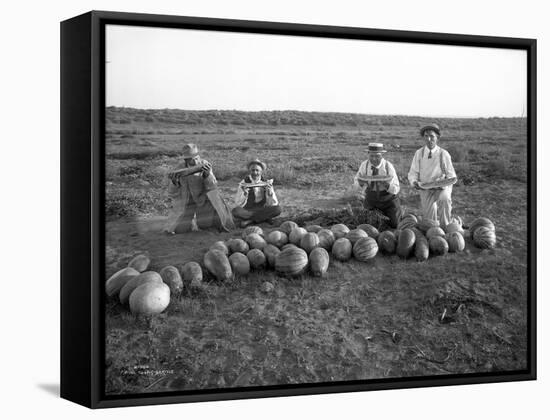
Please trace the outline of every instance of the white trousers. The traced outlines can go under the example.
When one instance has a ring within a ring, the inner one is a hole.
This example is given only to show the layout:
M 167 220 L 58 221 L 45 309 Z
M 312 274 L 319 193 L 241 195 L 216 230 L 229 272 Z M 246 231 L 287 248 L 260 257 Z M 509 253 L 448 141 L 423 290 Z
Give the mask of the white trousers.
M 422 213 L 424 218 L 435 220 L 439 221 L 441 228 L 445 227 L 451 220 L 452 204 L 451 196 L 452 190 L 452 185 L 439 190 L 419 190 L 421 201 Z

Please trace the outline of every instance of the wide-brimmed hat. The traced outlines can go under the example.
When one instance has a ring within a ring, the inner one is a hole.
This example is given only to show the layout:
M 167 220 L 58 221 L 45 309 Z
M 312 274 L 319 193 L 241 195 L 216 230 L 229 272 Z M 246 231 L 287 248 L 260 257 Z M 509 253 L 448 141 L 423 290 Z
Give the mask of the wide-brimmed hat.
M 185 159 L 189 158 L 193 158 L 199 155 L 198 147 L 194 144 L 192 143 L 188 143 L 190 144 L 185 144 L 183 147 L 183 158 Z
M 424 132 L 428 130 L 432 130 L 438 134 L 439 136 L 440 134 L 440 129 L 438 125 L 434 123 L 433 123 L 422 127 L 420 130 L 420 135 L 423 136 L 424 136 Z
M 258 159 L 254 159 L 247 163 L 247 168 L 250 168 L 251 165 L 257 165 L 261 166 L 262 170 L 265 171 L 266 169 L 266 164 Z
M 367 152 L 372 153 L 386 153 L 386 151 L 382 143 L 369 143 L 368 146 Z

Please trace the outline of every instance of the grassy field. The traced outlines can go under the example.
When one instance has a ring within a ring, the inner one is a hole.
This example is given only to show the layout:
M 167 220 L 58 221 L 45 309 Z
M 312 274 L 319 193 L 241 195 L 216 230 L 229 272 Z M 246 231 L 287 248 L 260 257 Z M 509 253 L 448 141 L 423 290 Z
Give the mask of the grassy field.
M 437 119 L 443 130 L 441 146 L 450 151 L 460 181 L 453 190 L 453 212 L 469 223 L 481 215 L 493 219 L 497 230 L 497 248 L 480 251 L 468 240 L 465 252 L 430 259 L 423 263 L 380 254 L 370 263 L 331 261 L 327 277 L 286 279 L 269 270 L 254 272 L 226 286 L 207 278 L 204 290 L 173 297 L 167 311 L 152 319 L 137 318 L 113 298 L 106 304 L 106 392 L 112 394 L 319 382 L 392 377 L 518 370 L 526 367 L 527 237 L 526 128 L 524 119 L 486 119 Z M 180 159 L 181 144 L 194 141 L 212 164 L 223 196 L 230 202 L 249 158 L 259 157 L 268 163 L 268 177 L 272 177 L 284 211 L 280 219 L 328 225 L 341 220 L 353 225 L 350 211 L 358 200 L 350 185 L 369 141 L 382 141 L 389 150 L 387 157 L 394 164 L 402 182 L 401 200 L 407 210 L 418 211 L 419 195 L 407 186 L 406 177 L 414 151 L 421 145 L 417 128 L 431 119 L 412 117 L 286 112 L 190 111 L 108 108 L 106 147 L 106 276 L 125 266 L 132 256 L 146 252 L 151 258 L 153 271 L 170 264 L 179 267 L 189 261 L 201 262 L 205 250 L 216 240 L 240 236 L 240 231 L 222 234 L 210 231 L 171 236 L 162 235 L 161 227 L 170 204 L 165 195 L 166 171 Z M 267 279 L 276 287 L 272 294 L 261 293 L 259 285 Z

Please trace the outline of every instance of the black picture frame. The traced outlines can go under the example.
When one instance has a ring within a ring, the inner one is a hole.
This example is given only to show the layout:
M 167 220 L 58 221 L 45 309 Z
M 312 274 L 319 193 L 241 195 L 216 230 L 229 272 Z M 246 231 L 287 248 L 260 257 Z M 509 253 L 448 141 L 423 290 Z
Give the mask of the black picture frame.
M 536 40 L 511 38 L 372 29 L 268 22 L 93 11 L 61 22 L 61 397 L 91 408 L 143 405 L 344 392 L 529 380 L 536 380 Z M 527 55 L 528 205 L 528 314 L 528 342 L 527 369 L 513 372 L 439 376 L 261 387 L 254 387 L 116 396 L 106 396 L 104 392 L 104 265 L 105 222 L 104 213 L 105 191 L 104 186 L 105 116 L 105 28 L 107 24 L 236 32 L 348 39 L 514 49 L 525 50 Z

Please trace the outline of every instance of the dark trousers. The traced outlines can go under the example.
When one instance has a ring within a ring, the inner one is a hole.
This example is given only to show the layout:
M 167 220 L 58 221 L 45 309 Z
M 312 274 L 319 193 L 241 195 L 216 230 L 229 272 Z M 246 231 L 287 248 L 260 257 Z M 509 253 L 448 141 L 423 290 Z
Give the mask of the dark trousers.
M 277 205 L 278 206 L 266 206 L 251 208 L 235 207 L 232 211 L 233 217 L 243 220 L 251 220 L 255 223 L 260 223 L 268 220 L 278 216 L 281 212 L 281 208 Z
M 400 201 L 397 195 L 391 194 L 386 191 L 367 191 L 365 196 L 364 205 L 365 208 L 375 208 L 379 210 L 390 219 L 389 222 L 390 227 L 396 228 L 401 214 L 401 208 Z
M 221 225 L 218 214 L 217 213 L 208 199 L 205 200 L 204 205 L 199 206 L 190 198 L 183 214 L 178 218 L 175 233 L 179 233 L 190 232 L 192 225 L 192 221 L 196 214 L 196 221 L 199 229 L 207 229 L 214 226 L 220 229 Z

